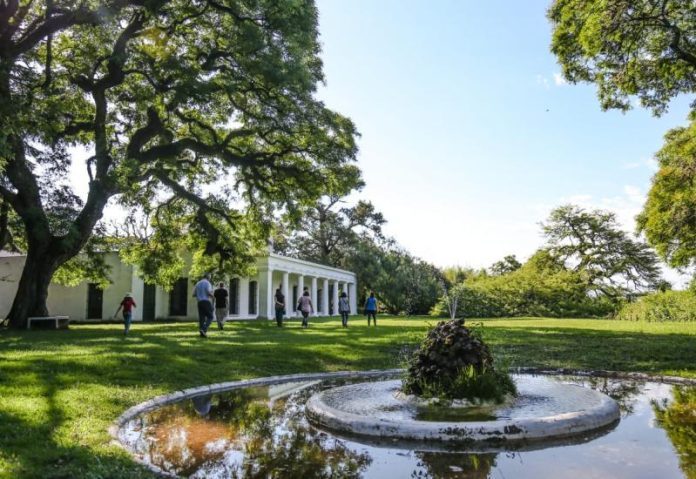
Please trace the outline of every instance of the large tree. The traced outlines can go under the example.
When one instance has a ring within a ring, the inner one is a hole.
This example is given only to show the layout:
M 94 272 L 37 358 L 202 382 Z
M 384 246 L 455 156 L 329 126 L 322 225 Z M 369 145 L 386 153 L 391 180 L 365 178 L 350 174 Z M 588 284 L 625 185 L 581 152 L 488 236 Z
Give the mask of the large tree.
M 328 109 L 315 96 L 316 85 L 323 80 L 317 33 L 317 10 L 311 0 L 203 0 L 0 1 L 0 196 L 22 223 L 27 258 L 9 318 L 12 326 L 21 327 L 28 315 L 46 315 L 47 287 L 55 271 L 84 249 L 109 200 L 115 200 L 154 219 L 151 226 L 166 248 L 171 237 L 186 230 L 202 255 L 230 262 L 243 253 L 246 236 L 265 232 L 275 206 L 309 205 L 324 193 L 325 185 L 346 174 L 346 165 L 356 154 L 353 123 Z M 89 178 L 87 195 L 82 199 L 71 187 L 67 176 L 77 148 L 88 152 L 85 168 Z
M 618 226 L 614 212 L 599 210 L 587 211 L 574 205 L 564 205 L 552 211 L 547 221 L 541 225 L 547 240 L 547 248 L 552 258 L 570 270 L 579 273 L 593 293 L 605 295 L 611 298 L 618 298 L 633 291 L 656 289 L 661 283 L 661 272 L 656 255 L 648 245 L 637 239 L 632 238 Z
M 679 268 L 696 266 L 696 121 L 692 121 L 687 127 L 670 130 L 665 137 L 665 144 L 657 155 L 660 167 L 654 178 L 643 210 L 638 219 L 638 226 L 645 234 L 648 241 L 655 247 L 657 251 L 671 266 Z
M 599 100 L 603 109 L 618 109 L 625 111 L 631 107 L 631 97 L 637 97 L 642 105 L 658 116 L 667 110 L 670 100 L 681 94 L 693 95 L 696 91 L 696 3 L 686 0 L 555 0 L 549 10 L 549 17 L 553 23 L 553 36 L 551 48 L 561 64 L 565 78 L 571 82 L 591 82 L 597 84 Z M 695 131 L 693 113 L 689 126 L 672 130 L 666 136 L 664 148 L 657 154 L 660 167 L 655 177 L 644 209 L 638 220 L 639 228 L 664 259 L 673 266 L 682 267 L 696 264 L 696 184 L 694 138 Z

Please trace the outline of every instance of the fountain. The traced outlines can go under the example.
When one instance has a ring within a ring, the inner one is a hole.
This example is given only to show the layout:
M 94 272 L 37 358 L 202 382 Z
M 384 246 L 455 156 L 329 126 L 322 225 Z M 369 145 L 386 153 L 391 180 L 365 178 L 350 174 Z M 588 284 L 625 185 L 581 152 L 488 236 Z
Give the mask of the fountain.
M 306 406 L 306 415 L 313 424 L 336 433 L 415 442 L 432 440 L 463 444 L 480 443 L 487 446 L 523 442 L 554 440 L 583 434 L 612 425 L 620 416 L 618 404 L 610 397 L 593 390 L 551 381 L 543 377 L 519 377 L 515 383 L 507 372 L 495 369 L 491 352 L 481 338 L 465 326 L 461 319 L 440 323 L 432 329 L 409 363 L 406 373 L 401 380 L 363 382 L 324 390 L 312 396 Z
M 604 372 L 519 370 L 510 376 L 505 368 L 496 368 L 485 342 L 460 322 L 441 322 L 431 331 L 403 370 L 296 374 L 217 384 L 179 391 L 147 401 L 126 411 L 113 426 L 110 433 L 141 463 L 160 475 L 175 477 L 310 477 L 355 479 L 364 477 L 485 478 L 492 474 L 509 477 L 538 478 L 541 470 L 552 478 L 571 470 L 576 477 L 587 475 L 642 477 L 680 478 L 692 463 L 674 453 L 670 438 L 682 452 L 693 446 L 678 420 L 693 412 L 693 381 L 677 378 L 654 378 L 638 374 L 616 375 Z M 619 449 L 621 454 L 606 454 Z

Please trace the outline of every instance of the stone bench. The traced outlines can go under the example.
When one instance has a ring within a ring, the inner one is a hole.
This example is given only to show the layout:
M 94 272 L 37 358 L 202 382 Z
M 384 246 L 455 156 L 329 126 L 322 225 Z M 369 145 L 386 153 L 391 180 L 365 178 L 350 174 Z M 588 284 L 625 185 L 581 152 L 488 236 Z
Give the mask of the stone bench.
M 32 322 L 54 322 L 54 329 L 67 329 L 69 325 L 69 316 L 48 316 L 44 317 L 27 317 L 27 329 L 31 329 Z

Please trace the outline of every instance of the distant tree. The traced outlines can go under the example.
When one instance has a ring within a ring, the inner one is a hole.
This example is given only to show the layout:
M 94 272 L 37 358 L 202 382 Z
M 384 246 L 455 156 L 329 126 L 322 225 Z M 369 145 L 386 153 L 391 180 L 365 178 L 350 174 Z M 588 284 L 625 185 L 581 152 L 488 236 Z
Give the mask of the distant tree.
M 385 240 L 381 228 L 386 222 L 382 214 L 376 210 L 372 202 L 361 200 L 352 205 L 347 205 L 344 197 L 335 195 L 324 197 L 310 207 L 303 209 L 298 227 L 285 227 L 290 231 L 281 242 L 277 251 L 296 257 L 337 267 L 344 266 L 360 241 L 365 240 L 380 242 Z
M 394 314 L 404 313 L 409 315 L 416 314 L 427 314 L 436 303 L 441 293 L 442 276 L 440 271 L 434 266 L 419 259 L 400 249 L 384 250 L 379 260 L 381 270 L 374 284 L 368 286 L 377 293 L 378 298 L 389 313 Z
M 507 255 L 501 260 L 494 263 L 490 268 L 491 274 L 496 275 L 502 275 L 513 272 L 519 269 L 523 265 L 517 259 L 515 255 Z
M 601 210 L 587 211 L 574 205 L 565 205 L 552 211 L 547 221 L 541 225 L 548 242 L 547 250 L 552 257 L 551 261 L 558 261 L 570 270 L 580 273 L 588 285 L 590 291 L 610 297 L 618 297 L 637 289 L 656 289 L 661 279 L 661 273 L 657 257 L 650 247 L 641 241 L 632 238 L 620 228 L 613 213 Z
M 249 258 L 248 246 L 264 237 L 277 207 L 291 209 L 311 204 L 327 191 L 327 186 L 354 176 L 355 132 L 353 122 L 326 108 L 315 96 L 317 84 L 323 81 L 317 30 L 317 10 L 312 0 L 223 0 L 81 1 L 56 0 L 43 2 L 0 1 L 0 196 L 20 220 L 27 257 L 9 317 L 12 327 L 22 327 L 27 316 L 45 316 L 48 286 L 55 272 L 84 250 L 108 202 L 114 200 L 151 218 L 152 236 L 133 245 L 129 258 L 147 268 L 167 264 L 184 247 L 194 250 L 200 269 L 214 263 L 223 268 Z M 79 198 L 67 178 L 76 145 L 90 153 L 85 169 L 89 179 L 86 199 Z
M 653 179 L 652 185 L 642 212 L 638 217 L 638 227 L 661 256 L 673 267 L 683 267 L 696 266 L 696 120 L 692 120 L 688 127 L 671 129 L 665 137 L 665 144 L 657 154 L 660 167 Z
M 637 96 L 643 106 L 650 109 L 658 116 L 665 112 L 671 99 L 680 94 L 694 94 L 696 90 L 696 8 L 690 0 L 555 0 L 547 12 L 553 26 L 551 49 L 560 63 L 564 77 L 571 82 L 591 82 L 597 84 L 599 100 L 603 109 L 631 109 L 630 96 Z

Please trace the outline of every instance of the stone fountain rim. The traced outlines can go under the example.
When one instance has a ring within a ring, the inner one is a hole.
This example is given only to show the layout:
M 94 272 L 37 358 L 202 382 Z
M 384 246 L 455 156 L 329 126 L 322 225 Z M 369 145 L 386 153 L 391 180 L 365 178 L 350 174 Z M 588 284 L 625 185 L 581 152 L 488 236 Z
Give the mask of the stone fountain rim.
M 404 369 L 388 369 L 382 370 L 348 371 L 317 373 L 305 373 L 264 377 L 251 379 L 218 383 L 179 390 L 152 398 L 128 408 L 109 426 L 108 431 L 113 443 L 128 452 L 135 461 L 139 464 L 160 477 L 174 478 L 179 476 L 167 472 L 140 458 L 129 448 L 121 442 L 119 433 L 125 424 L 143 414 L 167 405 L 196 397 L 226 392 L 249 387 L 266 386 L 291 382 L 336 379 L 351 379 L 374 378 L 399 375 Z M 552 375 L 568 375 L 584 377 L 597 377 L 621 379 L 629 379 L 646 382 L 654 382 L 677 385 L 696 385 L 696 378 L 687 378 L 675 376 L 659 375 L 653 375 L 645 373 L 601 370 L 588 370 L 560 368 L 518 367 L 508 370 L 513 374 Z

